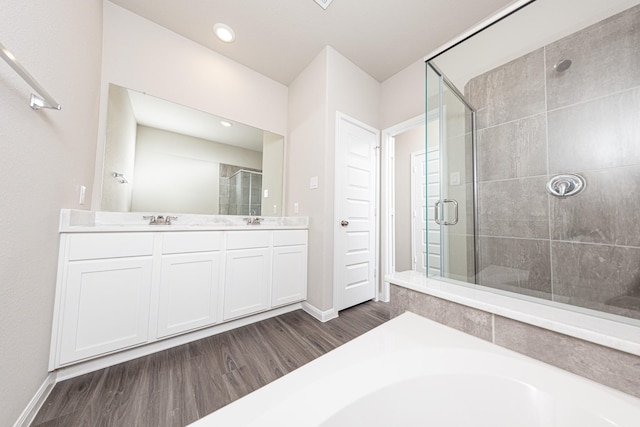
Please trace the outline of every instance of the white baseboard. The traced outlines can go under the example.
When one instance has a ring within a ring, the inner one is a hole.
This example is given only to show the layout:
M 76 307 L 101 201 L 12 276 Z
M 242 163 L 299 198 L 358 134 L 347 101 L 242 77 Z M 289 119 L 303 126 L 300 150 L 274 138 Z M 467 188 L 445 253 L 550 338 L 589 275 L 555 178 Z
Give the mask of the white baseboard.
M 338 317 L 338 312 L 333 308 L 329 310 L 323 311 L 320 310 L 306 301 L 302 303 L 302 309 L 309 314 L 314 317 L 318 320 L 322 322 L 326 322 L 330 320 Z
M 15 423 L 13 427 L 28 427 L 31 423 L 44 403 L 56 383 L 56 378 L 57 376 L 55 372 L 50 372 L 45 379 L 45 380 L 31 400 Z

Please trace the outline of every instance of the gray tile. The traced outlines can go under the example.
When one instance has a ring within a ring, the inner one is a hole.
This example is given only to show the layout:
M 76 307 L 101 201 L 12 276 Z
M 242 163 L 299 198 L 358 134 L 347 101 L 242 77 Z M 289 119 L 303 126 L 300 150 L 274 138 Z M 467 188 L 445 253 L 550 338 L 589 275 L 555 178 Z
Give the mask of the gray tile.
M 550 196 L 552 240 L 562 240 L 610 244 L 630 246 L 640 246 L 640 177 L 640 166 L 630 166 L 590 171 L 581 173 L 586 182 L 586 187 L 580 194 L 563 199 Z
M 478 284 L 490 287 L 547 299 L 550 299 L 551 287 L 550 244 L 549 240 L 543 240 L 484 237 L 480 236 L 478 240 L 479 255 L 478 260 Z
M 529 325 L 499 316 L 495 316 L 495 343 L 534 358 L 633 395 L 640 398 L 640 357 L 554 332 Z
M 221 182 L 219 186 L 219 194 L 220 198 L 225 198 L 225 199 L 229 197 L 229 187 L 228 182 L 226 183 Z
M 407 311 L 409 311 L 483 339 L 490 341 L 492 337 L 492 327 L 491 314 L 483 311 L 438 298 L 395 285 L 391 285 L 391 318 L 395 317 Z
M 553 286 L 554 294 L 558 296 L 557 300 L 568 304 L 580 306 L 629 317 L 640 318 L 640 248 L 560 242 L 552 242 L 553 259 L 552 264 L 554 281 Z
M 539 49 L 517 59 L 476 77 L 469 82 L 467 89 L 470 103 L 477 109 L 478 129 L 482 129 L 518 119 L 535 115 L 545 111 L 544 68 L 544 54 L 543 49 Z
M 640 145 L 637 141 L 640 137 L 640 121 L 637 116 L 640 109 L 640 88 L 603 98 L 557 110 L 548 113 L 549 161 L 549 173 L 562 173 L 601 168 L 640 164 Z
M 546 176 L 478 183 L 478 235 L 488 236 L 536 238 L 549 238 L 549 199 L 545 187 L 547 180 Z
M 485 181 L 543 175 L 547 174 L 546 131 L 546 117 L 543 113 L 539 115 L 514 121 L 501 125 L 481 130 L 478 133 L 477 147 L 478 165 L 478 181 Z
M 562 39 L 547 46 L 545 50 L 548 99 L 548 108 L 553 109 L 639 86 L 640 82 L 640 22 L 640 7 L 637 6 Z M 556 72 L 552 66 L 562 59 L 570 59 L 572 63 L 571 67 L 563 73 Z

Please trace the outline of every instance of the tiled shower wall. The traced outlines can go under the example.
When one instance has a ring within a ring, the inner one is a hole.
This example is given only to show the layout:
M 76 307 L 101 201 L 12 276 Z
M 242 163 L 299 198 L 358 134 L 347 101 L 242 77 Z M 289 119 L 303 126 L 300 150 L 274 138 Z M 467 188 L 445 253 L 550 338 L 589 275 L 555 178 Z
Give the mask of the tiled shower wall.
M 624 12 L 564 38 L 472 79 L 465 88 L 465 95 L 477 109 L 478 239 L 479 252 L 478 283 L 640 319 L 640 5 Z M 546 182 L 555 174 L 577 173 L 586 179 L 586 189 L 579 195 L 562 199 L 548 195 L 545 189 Z M 563 59 L 570 59 L 573 65 L 564 72 L 555 72 L 553 65 Z

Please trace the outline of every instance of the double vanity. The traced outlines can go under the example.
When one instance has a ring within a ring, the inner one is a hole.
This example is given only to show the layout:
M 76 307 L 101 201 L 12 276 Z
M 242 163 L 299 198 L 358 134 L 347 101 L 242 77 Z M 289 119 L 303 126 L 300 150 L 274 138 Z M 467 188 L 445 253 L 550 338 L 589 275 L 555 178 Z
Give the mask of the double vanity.
M 306 299 L 308 219 L 304 217 L 266 217 L 260 220 L 218 215 L 177 215 L 170 224 L 152 223 L 140 213 L 123 213 L 62 210 L 60 225 L 60 247 L 50 365 L 50 371 L 126 350 L 155 343 L 206 329 L 205 336 L 216 333 L 216 328 L 238 319 L 299 303 Z

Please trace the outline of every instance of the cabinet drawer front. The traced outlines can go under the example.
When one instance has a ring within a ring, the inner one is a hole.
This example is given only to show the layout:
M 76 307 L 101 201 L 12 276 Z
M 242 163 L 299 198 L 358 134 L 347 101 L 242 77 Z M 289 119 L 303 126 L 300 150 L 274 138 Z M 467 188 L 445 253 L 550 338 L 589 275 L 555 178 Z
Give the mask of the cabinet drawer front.
M 71 234 L 69 237 L 69 260 L 82 260 L 152 255 L 153 249 L 153 243 L 154 237 L 152 233 L 90 233 L 86 234 Z
M 257 231 L 234 231 L 228 232 L 227 239 L 227 249 L 238 249 L 253 248 L 268 247 L 270 243 L 270 239 L 271 231 Z
M 285 246 L 300 245 L 307 244 L 307 230 L 281 230 L 279 231 L 274 231 L 274 246 Z
M 222 232 L 207 232 L 209 231 L 197 232 L 168 232 L 163 234 L 163 253 L 167 254 L 174 253 L 200 252 L 213 251 L 217 251 L 221 249 L 222 243 Z

